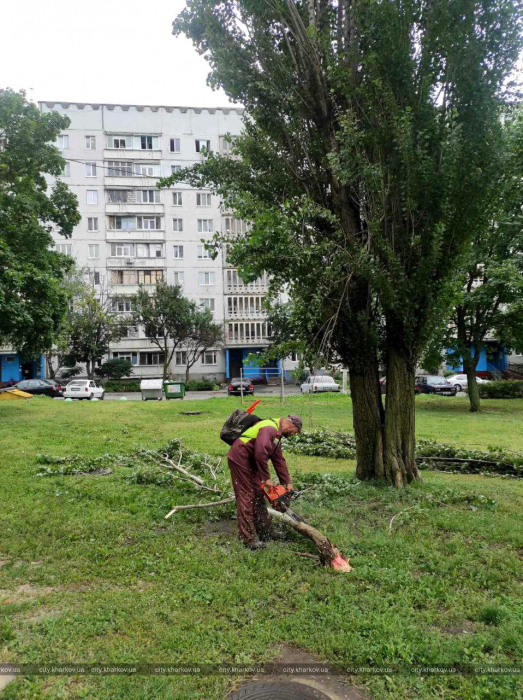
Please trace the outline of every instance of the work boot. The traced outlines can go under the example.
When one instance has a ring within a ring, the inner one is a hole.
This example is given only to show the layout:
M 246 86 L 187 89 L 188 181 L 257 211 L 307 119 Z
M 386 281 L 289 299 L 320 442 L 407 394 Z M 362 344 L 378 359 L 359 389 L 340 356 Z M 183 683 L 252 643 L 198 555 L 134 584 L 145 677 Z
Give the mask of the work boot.
M 255 540 L 251 542 L 245 542 L 244 545 L 247 548 L 252 551 L 263 549 L 267 548 L 267 544 L 264 542 L 259 540 Z

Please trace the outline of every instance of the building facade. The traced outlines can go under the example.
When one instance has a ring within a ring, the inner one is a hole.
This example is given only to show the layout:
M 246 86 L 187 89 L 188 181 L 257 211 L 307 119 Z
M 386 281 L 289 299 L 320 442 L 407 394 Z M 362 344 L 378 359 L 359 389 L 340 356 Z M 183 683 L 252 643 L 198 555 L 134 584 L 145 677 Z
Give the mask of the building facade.
M 210 309 L 216 322 L 224 327 L 224 347 L 209 349 L 191 370 L 191 378 L 210 377 L 219 381 L 239 375 L 248 354 L 267 347 L 269 330 L 262 304 L 267 290 L 267 278 L 245 285 L 235 268 L 228 265 L 221 253 L 213 261 L 204 245 L 216 231 L 229 232 L 244 230 L 245 222 L 236 220 L 224 210 L 218 197 L 207 191 L 194 189 L 182 182 L 171 189 L 157 190 L 158 179 L 202 160 L 204 151 L 230 153 L 230 138 L 239 134 L 242 127 L 242 110 L 234 108 L 214 109 L 181 107 L 40 102 L 41 111 L 56 111 L 68 117 L 71 126 L 58 137 L 58 147 L 67 163 L 61 178 L 77 196 L 82 219 L 69 240 L 54 235 L 57 250 L 72 256 L 80 267 L 88 270 L 94 285 L 114 300 L 114 309 L 131 319 L 133 298 L 140 285 L 152 291 L 159 280 L 180 285 L 187 297 Z M 133 376 L 161 376 L 163 359 L 156 346 L 137 328 L 130 323 L 126 338 L 110 347 L 109 358 L 126 357 L 134 364 Z M 174 354 L 171 370 L 175 376 L 185 374 L 185 352 L 181 349 Z M 251 367 L 251 377 L 258 371 Z

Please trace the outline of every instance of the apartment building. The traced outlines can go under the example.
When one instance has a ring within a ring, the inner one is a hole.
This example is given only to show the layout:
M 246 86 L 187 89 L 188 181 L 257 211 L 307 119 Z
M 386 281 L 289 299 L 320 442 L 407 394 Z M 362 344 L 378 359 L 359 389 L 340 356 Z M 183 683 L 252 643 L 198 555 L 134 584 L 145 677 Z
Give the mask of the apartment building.
M 238 135 L 242 127 L 242 109 L 222 109 L 158 106 L 39 102 L 42 112 L 54 110 L 68 117 L 71 126 L 58 137 L 58 147 L 67 163 L 62 178 L 77 196 L 82 218 L 69 241 L 55 235 L 56 249 L 74 257 L 81 268 L 88 268 L 93 282 L 101 291 L 114 299 L 114 309 L 131 318 L 134 295 L 141 284 L 152 291 L 159 280 L 181 285 L 187 297 L 210 309 L 216 322 L 224 326 L 224 347 L 208 349 L 191 371 L 191 376 L 223 379 L 238 375 L 249 353 L 260 351 L 267 346 L 269 330 L 262 305 L 267 289 L 266 277 L 247 285 L 221 255 L 212 260 L 204 244 L 217 232 L 243 231 L 246 224 L 231 217 L 212 193 L 181 183 L 170 189 L 157 190 L 158 179 L 200 161 L 204 151 L 230 152 L 230 141 L 225 137 Z M 152 377 L 160 375 L 163 357 L 141 330 L 130 323 L 126 338 L 110 347 L 109 358 L 126 357 L 134 364 L 134 376 Z M 185 373 L 185 354 L 181 348 L 174 356 L 171 369 L 174 375 Z

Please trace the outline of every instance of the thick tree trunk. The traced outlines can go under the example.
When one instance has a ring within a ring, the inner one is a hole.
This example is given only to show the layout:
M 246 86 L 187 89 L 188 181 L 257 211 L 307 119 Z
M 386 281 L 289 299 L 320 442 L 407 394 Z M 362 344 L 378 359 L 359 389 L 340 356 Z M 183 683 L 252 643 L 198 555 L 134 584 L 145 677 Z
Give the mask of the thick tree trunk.
M 383 410 L 380 391 L 377 359 L 370 357 L 364 366 L 360 361 L 356 370 L 351 370 L 349 364 L 349 378 L 353 410 L 353 424 L 356 441 L 356 477 L 362 480 L 369 480 L 383 477 L 384 472 L 383 455 Z
M 190 378 L 190 368 L 187 364 L 186 369 L 185 378 L 185 382 L 188 383 Z
M 386 481 L 397 487 L 403 487 L 415 480 L 421 480 L 415 461 L 415 396 L 414 392 L 415 366 L 407 359 L 406 355 L 393 346 L 388 348 L 387 359 L 386 401 L 385 410 L 384 465 L 384 477 Z
M 464 369 L 467 376 L 468 394 L 470 405 L 470 412 L 476 412 L 480 411 L 480 399 L 478 386 L 476 378 L 476 370 L 479 357 L 478 352 L 475 356 L 471 356 L 467 358 L 464 358 L 463 363 Z

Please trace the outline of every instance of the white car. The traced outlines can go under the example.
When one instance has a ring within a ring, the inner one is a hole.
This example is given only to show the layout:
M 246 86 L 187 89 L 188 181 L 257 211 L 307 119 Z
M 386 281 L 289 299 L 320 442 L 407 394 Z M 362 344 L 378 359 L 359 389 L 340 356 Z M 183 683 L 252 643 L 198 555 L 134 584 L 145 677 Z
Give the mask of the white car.
M 105 393 L 103 387 L 98 386 L 94 380 L 72 380 L 65 388 L 63 392 L 64 398 L 83 399 L 89 400 L 95 398 L 103 400 Z
M 300 393 L 335 392 L 339 392 L 341 389 L 340 385 L 331 377 L 327 376 L 310 376 L 305 383 L 301 384 L 300 389 Z
M 466 374 L 457 374 L 447 378 L 448 383 L 456 387 L 459 392 L 464 388 L 468 386 L 468 382 Z M 480 377 L 476 377 L 477 384 L 481 384 L 488 383 L 488 381 Z

